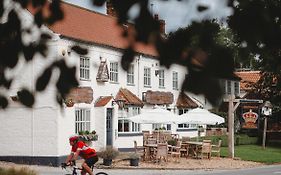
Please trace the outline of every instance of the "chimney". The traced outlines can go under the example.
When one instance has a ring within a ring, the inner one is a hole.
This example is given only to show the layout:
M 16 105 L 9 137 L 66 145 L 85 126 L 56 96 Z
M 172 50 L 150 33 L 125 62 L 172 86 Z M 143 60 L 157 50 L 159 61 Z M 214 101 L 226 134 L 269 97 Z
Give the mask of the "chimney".
M 106 9 L 107 13 L 106 11 L 107 15 L 114 16 L 116 17 L 117 15 L 115 10 L 114 9 L 112 2 L 110 0 L 106 2 Z
M 154 19 L 158 21 L 160 24 L 160 34 L 165 34 L 163 35 L 167 34 L 165 32 L 165 20 L 159 19 L 159 15 L 157 14 L 155 14 L 154 17 Z

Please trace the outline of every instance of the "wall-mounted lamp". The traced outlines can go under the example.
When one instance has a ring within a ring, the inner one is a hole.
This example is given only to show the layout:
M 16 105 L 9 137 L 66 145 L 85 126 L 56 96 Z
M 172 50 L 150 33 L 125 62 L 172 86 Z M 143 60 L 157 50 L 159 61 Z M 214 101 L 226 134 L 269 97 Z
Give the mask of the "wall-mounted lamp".
M 10 96 L 13 102 L 14 101 L 19 101 L 18 95 L 13 95 L 15 96 Z
M 123 109 L 125 105 L 125 100 L 123 99 L 113 99 L 112 101 L 112 105 L 113 107 L 116 103 L 119 107 L 119 108 Z

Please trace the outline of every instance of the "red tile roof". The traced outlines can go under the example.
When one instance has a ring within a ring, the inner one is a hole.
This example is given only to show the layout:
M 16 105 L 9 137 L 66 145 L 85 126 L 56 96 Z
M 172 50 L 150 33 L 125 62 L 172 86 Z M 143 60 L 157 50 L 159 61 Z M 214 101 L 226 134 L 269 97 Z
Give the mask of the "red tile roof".
M 198 104 L 197 104 L 187 95 L 183 92 L 181 92 L 178 97 L 176 104 L 177 107 L 180 108 L 197 108 L 198 106 Z
M 134 94 L 132 92 L 125 88 L 120 88 L 120 89 L 115 98 L 115 100 L 124 100 L 126 105 L 134 105 L 143 107 L 142 106 L 144 105 L 142 101 Z
M 90 87 L 79 87 L 71 89 L 70 93 L 67 95 L 67 99 L 73 99 L 71 100 L 75 103 L 84 103 L 91 104 L 93 100 L 93 89 Z
M 171 92 L 155 91 L 148 90 L 145 94 L 147 95 L 145 95 L 146 103 L 148 104 L 159 105 L 172 104 L 173 102 L 174 97 L 172 93 Z
M 62 1 L 61 6 L 64 13 L 64 20 L 57 22 L 53 25 L 48 27 L 54 32 L 71 38 L 94 43 L 102 45 L 109 46 L 120 49 L 124 49 L 128 46 L 128 42 L 121 36 L 123 29 L 117 25 L 117 18 L 112 16 L 102 14 L 71 4 Z M 136 51 L 141 53 L 150 55 L 157 56 L 157 53 L 154 46 L 138 43 L 136 46 Z M 36 10 L 29 6 L 28 10 L 33 14 L 35 14 Z
M 96 107 L 100 107 L 104 106 L 112 99 L 114 98 L 111 96 L 102 96 L 96 101 L 95 106 Z
M 235 72 L 236 75 L 241 78 L 240 85 L 240 89 L 243 90 L 249 90 L 251 85 L 252 84 L 258 82 L 258 81 L 261 77 L 261 72 L 259 71 L 242 71 L 240 72 Z

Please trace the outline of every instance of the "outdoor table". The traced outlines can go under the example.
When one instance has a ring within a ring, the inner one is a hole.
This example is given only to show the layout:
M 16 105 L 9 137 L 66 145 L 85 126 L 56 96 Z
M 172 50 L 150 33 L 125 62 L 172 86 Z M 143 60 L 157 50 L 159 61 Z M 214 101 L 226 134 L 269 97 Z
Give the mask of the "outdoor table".
M 157 151 L 157 145 L 159 144 L 145 144 L 144 147 L 144 149 L 146 149 L 149 151 L 145 151 L 143 152 L 150 154 L 148 155 L 144 155 L 144 157 L 149 157 L 150 160 L 154 159 L 156 155 L 155 154 Z M 174 146 L 170 145 L 168 145 L 168 149 L 171 151 Z
M 193 157 L 194 155 L 197 159 L 198 157 L 198 155 L 200 147 L 202 147 L 203 143 L 204 142 L 189 141 L 187 141 L 182 144 L 188 144 L 189 147 L 192 151 Z

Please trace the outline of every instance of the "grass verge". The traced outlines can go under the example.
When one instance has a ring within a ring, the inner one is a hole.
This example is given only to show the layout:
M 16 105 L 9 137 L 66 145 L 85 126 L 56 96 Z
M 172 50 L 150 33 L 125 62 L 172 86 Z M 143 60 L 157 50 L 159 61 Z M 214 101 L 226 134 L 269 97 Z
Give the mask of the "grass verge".
M 281 163 L 281 148 L 275 147 L 266 147 L 266 149 L 264 149 L 260 146 L 256 145 L 242 145 L 238 146 L 235 146 L 235 157 L 239 157 L 243 160 L 259 162 L 269 164 L 277 163 Z M 228 148 L 226 147 L 222 147 L 221 150 L 221 156 L 223 156 L 227 157 L 228 155 Z

